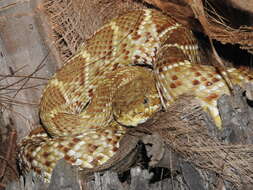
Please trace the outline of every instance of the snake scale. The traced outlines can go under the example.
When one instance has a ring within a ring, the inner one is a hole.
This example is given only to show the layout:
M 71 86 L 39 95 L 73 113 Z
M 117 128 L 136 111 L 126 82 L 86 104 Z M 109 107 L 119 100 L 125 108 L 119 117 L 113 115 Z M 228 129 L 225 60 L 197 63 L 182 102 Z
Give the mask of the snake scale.
M 63 158 L 73 165 L 77 165 L 80 169 L 96 167 L 108 161 L 118 151 L 120 139 L 125 135 L 125 126 L 135 126 L 144 122 L 164 106 L 166 107 L 173 103 L 180 94 L 187 93 L 194 94 L 205 110 L 209 112 L 217 125 L 222 126 L 216 104 L 218 97 L 223 94 L 229 94 L 229 90 L 222 77 L 213 66 L 201 65 L 199 48 L 191 31 L 178 23 L 174 19 L 156 10 L 144 9 L 142 10 L 135 10 L 111 20 L 95 33 L 63 67 L 54 75 L 45 88 L 41 100 L 39 113 L 43 126 L 47 132 L 42 128 L 35 129 L 19 144 L 19 157 L 21 169 L 26 172 L 32 170 L 49 180 L 56 161 Z M 229 73 L 231 79 L 234 85 L 253 80 L 253 73 L 246 68 L 229 68 L 225 74 Z

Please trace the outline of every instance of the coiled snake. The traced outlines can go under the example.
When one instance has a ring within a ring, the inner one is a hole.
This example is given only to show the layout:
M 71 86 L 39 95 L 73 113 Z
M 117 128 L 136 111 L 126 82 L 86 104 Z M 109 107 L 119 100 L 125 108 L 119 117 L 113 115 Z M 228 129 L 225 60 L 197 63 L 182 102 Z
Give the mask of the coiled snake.
M 216 101 L 220 95 L 229 92 L 225 82 L 214 67 L 200 64 L 199 51 L 197 43 L 190 30 L 184 27 L 171 18 L 156 10 L 146 9 L 133 11 L 113 19 L 99 30 L 82 46 L 75 56 L 68 61 L 51 79 L 45 89 L 40 104 L 40 118 L 47 133 L 41 129 L 36 129 L 20 143 L 19 152 L 20 165 L 23 171 L 33 170 L 39 174 L 43 174 L 49 179 L 56 161 L 63 158 L 69 162 L 82 168 L 91 168 L 102 164 L 109 160 L 119 148 L 119 142 L 125 132 L 124 126 L 135 126 L 144 122 L 164 106 L 168 106 L 176 100 L 179 95 L 189 92 L 195 95 L 203 106 L 213 117 L 217 125 L 221 125 L 220 119 L 216 105 Z M 243 68 L 237 69 L 229 67 L 228 71 L 233 83 L 239 84 L 252 80 L 253 75 Z

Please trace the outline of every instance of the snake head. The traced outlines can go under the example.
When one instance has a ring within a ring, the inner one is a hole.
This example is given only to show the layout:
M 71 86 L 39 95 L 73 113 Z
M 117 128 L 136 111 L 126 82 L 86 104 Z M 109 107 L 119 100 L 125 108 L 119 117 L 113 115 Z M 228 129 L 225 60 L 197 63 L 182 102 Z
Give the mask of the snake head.
M 115 95 L 113 105 L 113 114 L 116 121 L 122 125 L 127 126 L 136 126 L 141 123 L 143 123 L 148 119 L 155 113 L 161 109 L 161 105 L 159 96 L 155 85 L 155 81 L 151 71 L 143 68 L 138 68 L 141 72 L 136 72 L 135 79 L 130 81 L 118 89 Z

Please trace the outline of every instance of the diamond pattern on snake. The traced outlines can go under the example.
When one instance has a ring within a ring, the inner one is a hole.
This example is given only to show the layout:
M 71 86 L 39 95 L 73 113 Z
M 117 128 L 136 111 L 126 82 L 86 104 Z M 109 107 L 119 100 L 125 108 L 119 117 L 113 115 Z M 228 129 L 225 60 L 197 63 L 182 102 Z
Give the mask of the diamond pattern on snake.
M 205 110 L 210 113 L 218 127 L 222 126 L 216 104 L 219 97 L 223 94 L 229 94 L 229 90 L 222 77 L 213 66 L 200 64 L 199 47 L 191 31 L 178 23 L 172 18 L 159 11 L 150 9 L 132 11 L 111 20 L 95 33 L 79 50 L 49 81 L 45 88 L 40 102 L 39 113 L 43 127 L 33 130 L 19 145 L 19 157 L 21 169 L 24 173 L 33 170 L 39 175 L 43 175 L 46 180 L 50 179 L 54 167 L 57 161 L 63 158 L 68 162 L 81 168 L 93 168 L 107 162 L 119 150 L 119 143 L 126 131 L 125 126 L 135 126 L 144 122 L 155 113 L 162 109 L 162 105 L 166 107 L 171 105 L 180 95 L 191 92 L 199 100 Z M 228 68 L 228 72 L 233 83 L 240 85 L 244 82 L 251 81 L 253 77 L 252 71 L 245 68 Z

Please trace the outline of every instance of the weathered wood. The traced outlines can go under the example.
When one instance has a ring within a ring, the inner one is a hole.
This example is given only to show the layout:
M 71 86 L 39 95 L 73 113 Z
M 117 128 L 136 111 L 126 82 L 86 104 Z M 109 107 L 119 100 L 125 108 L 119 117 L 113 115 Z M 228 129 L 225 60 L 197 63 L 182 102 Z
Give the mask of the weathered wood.
M 234 93 L 234 96 L 231 96 L 225 95 L 220 98 L 218 102 L 218 106 L 220 111 L 220 115 L 222 119 L 223 123 L 223 128 L 224 128 L 223 132 L 220 136 L 220 138 L 230 143 L 237 144 L 235 143 L 246 144 L 252 144 L 253 142 L 253 128 L 252 130 L 253 122 L 253 110 L 251 106 L 249 106 L 248 101 L 245 95 L 246 95 L 245 90 L 239 87 L 240 86 L 235 86 L 233 93 Z
M 6 76 L 5 80 L 0 81 L 1 92 L 1 96 L 5 96 L 9 98 L 9 101 L 5 104 L 4 99 L 1 99 L 1 103 L 5 105 L 4 119 L 6 124 L 12 123 L 13 127 L 17 130 L 18 136 L 18 140 L 27 135 L 34 126 L 39 123 L 37 104 L 38 105 L 43 85 L 48 80 L 37 79 L 28 77 L 41 77 L 46 79 L 48 77 L 54 72 L 57 65 L 52 64 L 53 59 L 47 46 L 43 38 L 43 30 L 41 30 L 41 23 L 38 14 L 36 13 L 38 4 L 42 0 L 28 1 L 8 0 L 4 0 L 0 2 L 0 25 L 1 28 L 0 33 L 0 74 L 2 79 Z M 41 65 L 41 69 L 37 68 Z M 22 77 L 16 77 L 14 76 L 24 76 Z
M 48 190 L 59 190 L 57 189 L 65 190 L 69 190 L 70 188 L 73 190 L 80 190 L 80 187 L 78 179 L 78 173 L 77 169 L 69 164 L 67 164 L 64 160 L 60 160 L 56 166 L 54 172 L 53 170 L 52 178 L 49 185 Z

